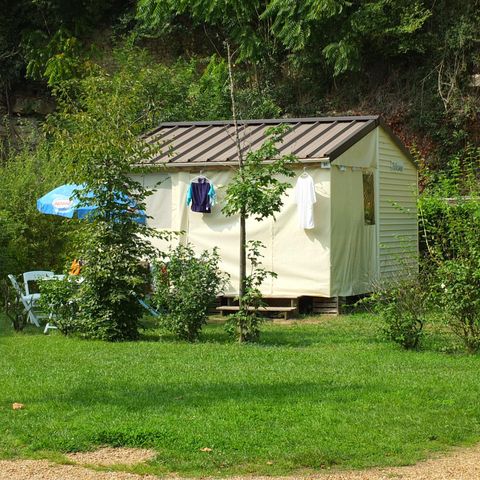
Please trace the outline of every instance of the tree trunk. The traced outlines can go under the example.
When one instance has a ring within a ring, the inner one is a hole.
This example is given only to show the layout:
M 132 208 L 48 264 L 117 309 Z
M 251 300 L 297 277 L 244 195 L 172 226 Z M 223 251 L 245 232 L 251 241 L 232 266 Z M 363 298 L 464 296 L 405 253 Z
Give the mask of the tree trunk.
M 245 293 L 246 267 L 246 212 L 243 206 L 240 211 L 239 254 L 239 304 L 240 310 L 243 305 L 243 301 Z M 232 64 L 232 59 L 229 42 L 226 43 L 228 62 L 228 66 L 232 112 L 232 117 L 234 125 L 234 136 L 238 159 L 238 167 L 241 174 L 243 167 L 243 158 L 237 119 L 235 97 L 235 88 L 233 79 Z M 239 321 L 239 343 L 243 342 L 245 339 L 245 334 L 243 322 Z
M 240 310 L 243 305 L 243 301 L 245 293 L 246 265 L 246 216 L 243 208 L 240 213 L 240 230 L 239 234 L 240 238 L 239 261 L 239 304 Z M 239 341 L 240 343 L 244 341 L 244 333 L 243 322 L 240 322 L 239 329 Z

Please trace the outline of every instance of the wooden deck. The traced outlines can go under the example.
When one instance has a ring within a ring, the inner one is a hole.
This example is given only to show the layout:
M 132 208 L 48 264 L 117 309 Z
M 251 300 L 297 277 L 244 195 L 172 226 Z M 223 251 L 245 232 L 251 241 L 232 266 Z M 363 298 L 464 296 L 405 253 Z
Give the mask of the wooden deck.
M 288 319 L 289 315 L 295 316 L 298 312 L 298 296 L 297 298 L 290 296 L 280 296 L 282 295 L 275 296 L 269 295 L 271 296 L 264 296 L 263 299 L 266 305 L 262 306 L 257 309 L 260 313 L 282 313 L 285 320 Z M 216 310 L 220 312 L 224 315 L 229 312 L 232 313 L 240 310 L 238 304 L 233 304 L 234 300 L 237 296 L 230 294 L 226 294 L 220 298 L 226 300 L 227 305 L 223 305 L 217 306 Z M 269 306 L 269 301 L 274 304 Z M 251 311 L 255 310 L 252 306 Z M 285 305 L 278 303 L 285 303 Z
M 260 312 L 266 313 L 270 312 L 275 313 L 283 313 L 285 321 L 287 320 L 289 315 L 290 314 L 297 311 L 297 306 L 262 306 L 257 309 Z M 234 312 L 239 311 L 240 306 L 236 305 L 228 305 L 224 306 L 220 306 L 215 309 L 218 311 L 220 311 L 223 316 L 227 312 Z M 254 312 L 255 308 L 254 307 L 250 307 L 249 310 Z
M 259 312 L 268 313 L 283 313 L 285 320 L 290 316 L 295 316 L 301 311 L 308 314 L 333 315 L 340 315 L 341 309 L 345 302 L 345 297 L 332 297 L 296 296 L 288 295 L 266 295 L 262 298 L 266 305 L 258 310 Z M 212 313 L 219 312 L 223 315 L 239 311 L 237 294 L 225 294 L 218 297 L 216 306 L 213 306 Z

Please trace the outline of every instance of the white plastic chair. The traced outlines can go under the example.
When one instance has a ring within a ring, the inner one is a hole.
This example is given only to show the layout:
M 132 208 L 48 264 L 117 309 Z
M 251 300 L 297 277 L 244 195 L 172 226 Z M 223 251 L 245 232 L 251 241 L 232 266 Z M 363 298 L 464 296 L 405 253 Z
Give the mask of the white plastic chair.
M 55 275 L 54 272 L 50 271 L 30 271 L 24 273 L 23 276 L 24 283 L 25 287 L 25 291 L 26 295 L 30 295 L 31 293 L 30 294 L 29 282 L 31 282 L 35 281 L 49 277 L 53 277 Z
M 40 299 L 40 294 L 24 294 L 19 285 L 16 279 L 13 275 L 9 274 L 8 277 L 11 282 L 14 289 L 18 297 L 24 308 L 24 313 L 26 313 L 28 320 L 32 323 L 38 327 L 40 327 L 39 319 L 39 315 L 34 312 L 33 308 L 35 304 Z

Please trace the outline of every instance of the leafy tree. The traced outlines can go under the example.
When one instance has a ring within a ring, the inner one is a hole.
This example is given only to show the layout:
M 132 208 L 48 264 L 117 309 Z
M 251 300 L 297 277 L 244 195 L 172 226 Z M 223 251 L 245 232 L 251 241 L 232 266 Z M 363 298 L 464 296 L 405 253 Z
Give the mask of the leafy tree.
M 247 278 L 246 269 L 247 246 L 246 219 L 252 217 L 259 221 L 272 217 L 280 210 L 283 204 L 282 196 L 290 186 L 289 182 L 282 181 L 277 177 L 292 177 L 293 173 L 289 166 L 297 160 L 292 154 L 280 155 L 277 146 L 288 129 L 282 126 L 267 129 L 266 133 L 267 139 L 257 151 L 248 151 L 244 159 L 239 144 L 237 149 L 239 160 L 239 164 L 232 180 L 226 188 L 225 205 L 221 211 L 228 216 L 239 215 L 240 227 L 240 252 L 239 299 L 240 311 L 238 317 L 238 338 L 240 342 L 258 337 L 257 326 L 250 316 L 255 315 L 259 304 L 257 299 L 260 285 L 266 277 L 263 270 L 259 271 L 254 270 L 260 266 L 259 260 L 261 244 L 256 242 L 250 256 L 251 265 L 255 268 Z
M 98 68 L 95 74 L 75 83 L 77 102 L 71 103 L 68 95 L 69 85 L 56 91 L 64 110 L 51 119 L 50 125 L 54 143 L 55 154 L 63 156 L 67 163 L 76 167 L 72 180 L 85 186 L 77 194 L 82 204 L 92 205 L 96 207 L 83 226 L 80 241 L 80 255 L 85 264 L 82 270 L 83 281 L 79 286 L 77 295 L 79 332 L 88 337 L 109 340 L 124 340 L 138 338 L 139 320 L 143 312 L 138 300 L 142 294 L 146 279 L 145 267 L 141 263 L 142 259 L 155 253 L 148 238 L 155 233 L 148 227 L 138 222 L 139 211 L 144 210 L 146 196 L 151 193 L 129 175 L 134 164 L 155 152 L 141 141 L 139 134 L 149 113 L 148 109 L 138 112 L 144 104 L 145 86 L 141 75 L 133 75 L 126 67 L 112 76 Z M 87 196 L 86 192 L 93 194 L 93 198 Z
M 267 129 L 265 133 L 267 139 L 258 150 L 249 150 L 244 158 L 238 126 L 236 106 L 234 81 L 232 71 L 232 64 L 229 45 L 227 43 L 231 101 L 233 118 L 235 130 L 235 140 L 238 162 L 238 167 L 226 190 L 225 205 L 221 211 L 228 216 L 239 215 L 240 230 L 239 241 L 239 312 L 237 316 L 238 338 L 239 342 L 258 338 L 258 323 L 250 318 L 256 315 L 259 304 L 258 297 L 260 285 L 266 277 L 265 271 L 261 269 L 259 260 L 261 243 L 256 243 L 251 246 L 250 259 L 253 270 L 248 278 L 246 272 L 247 249 L 246 230 L 246 219 L 253 216 L 258 222 L 273 216 L 281 209 L 283 203 L 282 196 L 291 185 L 287 182 L 279 180 L 277 176 L 290 177 L 294 175 L 288 165 L 296 161 L 296 157 L 292 154 L 280 155 L 277 145 L 288 130 L 286 124 Z
M 34 151 L 25 147 L 20 151 L 11 153 L 0 167 L 0 281 L 8 274 L 18 274 L 24 271 L 38 269 L 42 270 L 62 268 L 66 259 L 65 252 L 71 244 L 71 234 L 76 230 L 76 222 L 63 220 L 39 213 L 36 208 L 36 200 L 49 190 L 68 180 L 65 165 L 51 157 L 48 144 L 43 140 Z
M 181 24 L 181 19 L 189 19 L 192 26 L 197 27 L 206 26 L 212 29 L 212 33 L 220 32 L 221 36 L 218 43 L 221 45 L 224 40 L 228 40 L 240 46 L 240 59 L 260 61 L 265 60 L 271 47 L 268 23 L 262 21 L 259 17 L 261 6 L 259 0 L 250 0 L 246 1 L 238 0 L 218 2 L 207 0 L 201 0 L 193 2 L 183 2 L 175 0 L 138 0 L 137 5 L 137 18 L 142 33 L 147 32 L 151 34 L 163 34 L 173 30 Z
M 358 68 L 367 47 L 370 53 L 384 51 L 395 54 L 421 50 L 423 45 L 417 41 L 415 35 L 423 26 L 432 13 L 423 0 L 379 0 L 368 2 L 360 2 L 325 0 L 276 0 L 262 1 L 258 0 L 222 2 L 211 0 L 202 0 L 195 2 L 185 2 L 177 0 L 138 0 L 137 18 L 144 29 L 161 34 L 171 29 L 186 18 L 194 25 L 206 24 L 223 39 L 237 46 L 239 50 L 239 62 L 244 60 L 259 64 L 270 58 L 277 60 L 293 53 L 292 61 L 312 61 L 320 46 L 326 61 L 331 64 L 335 75 Z
M 130 2 L 123 0 L 87 0 L 80 2 L 73 2 L 69 0 L 1 0 L 0 7 L 3 16 L 0 25 L 0 68 L 2 72 L 0 83 L 2 94 L 6 86 L 9 90 L 11 85 L 20 79 L 28 65 L 27 75 L 37 79 L 46 78 L 51 85 L 60 80 L 71 78 L 77 74 L 82 61 L 81 57 L 85 52 L 85 47 L 91 40 L 90 36 L 93 30 L 110 22 L 116 18 L 130 6 Z
M 64 81 L 83 76 L 86 71 L 86 58 L 81 44 L 77 38 L 71 35 L 69 31 L 61 26 L 50 39 L 45 32 L 35 31 L 26 36 L 24 42 L 25 57 L 28 62 L 26 66 L 26 76 L 33 79 L 46 79 L 48 86 L 52 87 Z

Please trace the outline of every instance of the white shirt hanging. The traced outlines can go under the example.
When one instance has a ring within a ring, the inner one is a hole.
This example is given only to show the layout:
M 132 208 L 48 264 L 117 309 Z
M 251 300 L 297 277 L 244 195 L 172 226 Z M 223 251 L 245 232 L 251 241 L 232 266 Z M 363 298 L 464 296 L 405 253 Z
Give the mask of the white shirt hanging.
M 313 204 L 316 203 L 315 187 L 313 179 L 308 173 L 304 173 L 298 177 L 295 189 L 295 198 L 297 206 L 298 220 L 299 227 L 303 229 L 314 229 Z

